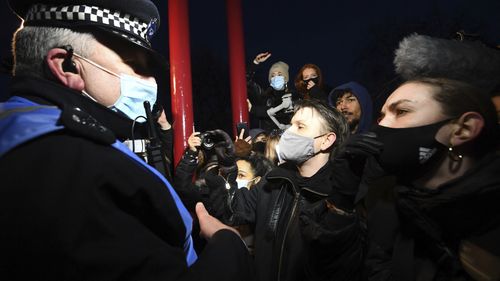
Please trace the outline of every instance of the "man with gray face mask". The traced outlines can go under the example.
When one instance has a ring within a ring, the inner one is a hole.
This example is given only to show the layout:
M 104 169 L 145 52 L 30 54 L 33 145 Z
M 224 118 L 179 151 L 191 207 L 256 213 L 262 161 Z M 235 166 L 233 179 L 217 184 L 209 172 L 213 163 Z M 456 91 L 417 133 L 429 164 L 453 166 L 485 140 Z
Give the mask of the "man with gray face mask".
M 271 171 L 252 190 L 240 189 L 235 191 L 231 204 L 228 209 L 233 211 L 229 223 L 236 225 L 249 224 L 254 226 L 256 272 L 260 280 L 315 280 L 334 276 L 339 280 L 354 280 L 358 278 L 356 271 L 361 265 L 362 247 L 361 237 L 363 232 L 360 226 L 357 216 L 353 211 L 355 190 L 351 187 L 342 186 L 336 178 L 335 164 L 331 161 L 349 134 L 349 127 L 342 114 L 324 103 L 316 100 L 305 100 L 296 106 L 290 127 L 283 134 L 279 143 L 279 156 L 286 162 Z M 350 236 L 349 242 L 345 241 Z

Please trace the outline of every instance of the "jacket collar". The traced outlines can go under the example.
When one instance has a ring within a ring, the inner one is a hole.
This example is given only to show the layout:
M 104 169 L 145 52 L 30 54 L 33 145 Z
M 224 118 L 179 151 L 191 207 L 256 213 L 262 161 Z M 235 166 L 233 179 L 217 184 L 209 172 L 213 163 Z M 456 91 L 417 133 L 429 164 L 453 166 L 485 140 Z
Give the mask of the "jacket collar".
M 40 104 L 47 105 L 54 105 L 63 110 L 77 107 L 94 117 L 98 121 L 104 126 L 112 131 L 122 141 L 132 137 L 132 129 L 133 121 L 126 117 L 102 105 L 95 102 L 84 96 L 79 92 L 52 81 L 46 79 L 30 76 L 16 76 L 12 78 L 11 87 L 11 95 L 21 96 Z M 134 126 L 134 139 L 142 138 L 147 135 L 147 126 L 143 123 L 136 123 Z
M 302 188 L 306 187 L 311 190 L 327 194 L 331 192 L 332 187 L 331 185 L 330 178 L 331 172 L 333 168 L 330 162 L 327 162 L 323 167 L 318 170 L 314 175 L 308 178 L 302 177 L 299 173 L 297 168 L 294 164 L 288 163 L 284 163 L 276 168 L 270 171 L 266 176 L 267 181 L 274 184 L 271 186 L 278 188 L 282 185 L 283 181 L 287 181 L 291 183 L 296 192 L 299 192 Z

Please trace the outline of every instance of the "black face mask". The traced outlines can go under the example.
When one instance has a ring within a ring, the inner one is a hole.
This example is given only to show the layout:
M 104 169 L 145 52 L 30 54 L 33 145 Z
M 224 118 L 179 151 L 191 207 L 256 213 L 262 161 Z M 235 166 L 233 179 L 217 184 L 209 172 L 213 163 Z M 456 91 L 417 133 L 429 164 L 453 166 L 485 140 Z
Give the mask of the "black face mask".
M 305 84 L 308 84 L 309 81 L 312 81 L 317 85 L 319 81 L 319 77 L 314 77 L 316 78 L 312 78 L 305 80 L 303 80 Z
M 253 143 L 252 147 L 252 151 L 258 152 L 264 154 L 266 145 L 266 142 L 257 142 Z
M 399 180 L 408 183 L 418 178 L 435 166 L 446 150 L 446 146 L 438 142 L 435 138 L 436 134 L 441 127 L 450 121 L 449 119 L 432 124 L 418 127 L 406 128 L 392 128 L 375 125 L 372 130 L 376 134 L 378 139 L 384 144 L 384 148 L 378 159 L 380 164 L 385 171 L 398 177 Z

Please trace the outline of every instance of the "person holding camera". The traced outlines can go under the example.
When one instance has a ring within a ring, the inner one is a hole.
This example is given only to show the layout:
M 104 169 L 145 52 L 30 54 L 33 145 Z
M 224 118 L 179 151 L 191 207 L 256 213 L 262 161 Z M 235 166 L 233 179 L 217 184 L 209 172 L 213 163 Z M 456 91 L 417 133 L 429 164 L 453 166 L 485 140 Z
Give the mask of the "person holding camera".
M 0 280 L 252 280 L 252 270 L 250 256 L 237 231 L 209 215 L 201 203 L 195 207 L 202 235 L 210 241 L 199 256 L 192 246 L 192 218 L 166 178 L 138 157 L 122 142 L 133 135 L 138 136 L 148 130 L 142 116 L 150 116 L 143 103 L 154 104 L 158 98 L 155 72 L 165 71 L 161 56 L 152 49 L 150 41 L 159 27 L 159 12 L 151 0 L 115 1 L 69 0 L 9 1 L 10 6 L 24 21 L 13 37 L 14 68 L 9 101 L 0 104 L 0 163 L 1 183 Z

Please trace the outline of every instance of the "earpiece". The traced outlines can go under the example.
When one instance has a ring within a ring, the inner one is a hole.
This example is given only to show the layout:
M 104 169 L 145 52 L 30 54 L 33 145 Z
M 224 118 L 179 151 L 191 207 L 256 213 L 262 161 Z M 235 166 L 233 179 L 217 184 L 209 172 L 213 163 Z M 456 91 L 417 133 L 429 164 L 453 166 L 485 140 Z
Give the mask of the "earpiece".
M 77 74 L 78 72 L 76 65 L 73 61 L 72 59 L 73 55 L 73 49 L 71 45 L 67 45 L 65 46 L 59 47 L 67 51 L 67 55 L 62 64 L 62 68 L 64 72 L 69 72 Z

